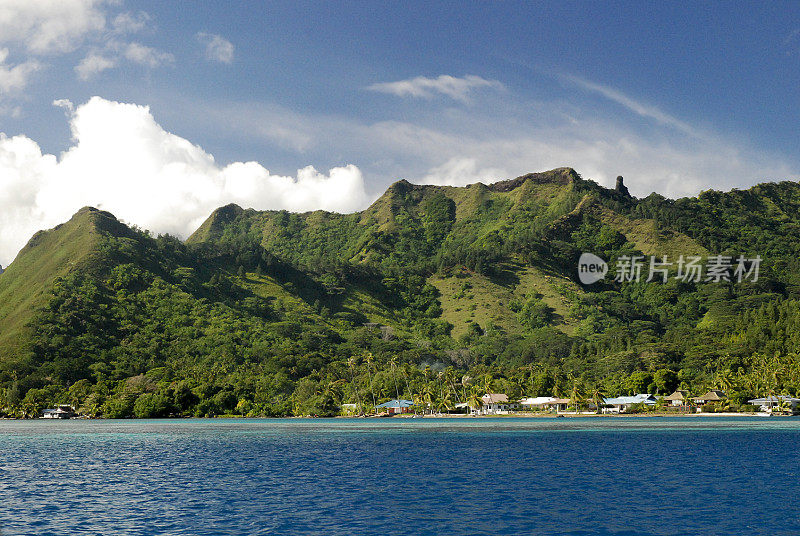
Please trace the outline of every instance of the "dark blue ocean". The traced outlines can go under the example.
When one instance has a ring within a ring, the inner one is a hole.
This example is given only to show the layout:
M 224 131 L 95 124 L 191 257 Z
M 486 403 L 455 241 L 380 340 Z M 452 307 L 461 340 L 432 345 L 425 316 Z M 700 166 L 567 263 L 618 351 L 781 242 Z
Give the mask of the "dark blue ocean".
M 271 534 L 380 535 L 706 535 L 800 535 L 800 418 L 671 418 L 284 420 L 40 421 L 0 421 L 0 534 L 7 536 L 28 534 L 235 535 Z

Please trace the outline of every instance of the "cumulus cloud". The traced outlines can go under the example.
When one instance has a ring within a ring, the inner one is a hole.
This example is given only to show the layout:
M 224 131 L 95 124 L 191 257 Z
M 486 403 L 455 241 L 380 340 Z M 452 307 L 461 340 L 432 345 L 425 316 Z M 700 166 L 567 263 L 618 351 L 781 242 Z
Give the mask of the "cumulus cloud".
M 231 63 L 234 56 L 234 45 L 220 35 L 201 32 L 196 35 L 199 42 L 205 46 L 205 55 L 208 60 L 224 63 Z
M 508 178 L 508 170 L 501 168 L 479 168 L 478 158 L 466 157 L 453 157 L 446 162 L 429 170 L 419 181 L 424 184 L 430 184 L 448 186 L 460 186 L 480 182 L 487 184 Z
M 79 79 L 87 81 L 97 74 L 116 67 L 122 62 L 126 60 L 130 62 L 150 68 L 155 68 L 174 63 L 175 59 L 174 55 L 136 42 L 125 42 L 112 39 L 107 41 L 102 49 L 92 49 L 74 69 Z
M 107 2 L 103 0 L 3 0 L 0 4 L 0 42 L 8 43 L 17 42 L 22 44 L 31 52 L 39 54 L 44 53 L 63 53 L 71 51 L 78 47 L 87 34 L 101 31 L 105 28 L 106 20 L 102 9 Z
M 174 62 L 174 57 L 172 54 L 160 51 L 151 47 L 145 46 L 139 43 L 133 42 L 125 45 L 124 54 L 125 58 L 135 63 L 149 67 L 154 68 Z
M 110 101 L 94 97 L 71 113 L 70 125 L 75 144 L 59 156 L 43 154 L 37 143 L 25 136 L 8 137 L 0 133 L 0 207 L 0 263 L 6 266 L 36 230 L 51 227 L 66 220 L 82 206 L 91 205 L 110 211 L 122 219 L 154 231 L 187 236 L 216 208 L 230 202 L 259 209 L 286 209 L 296 211 L 319 209 L 347 212 L 362 208 L 368 201 L 361 172 L 353 165 L 333 168 L 326 175 L 309 166 L 299 170 L 296 177 L 275 175 L 256 162 L 238 162 L 223 166 L 200 147 L 163 129 L 155 120 L 148 107 Z
M 437 94 L 441 94 L 462 102 L 466 102 L 471 91 L 477 88 L 488 87 L 496 89 L 504 89 L 503 84 L 495 80 L 488 80 L 478 76 L 470 75 L 460 78 L 447 75 L 441 75 L 436 78 L 429 78 L 421 76 L 415 78 L 393 82 L 383 82 L 370 85 L 366 89 L 373 91 L 390 94 L 401 97 L 431 98 Z
M 28 83 L 31 74 L 40 69 L 40 63 L 34 60 L 30 60 L 16 65 L 10 65 L 6 62 L 10 51 L 6 48 L 0 49 L 0 96 L 23 89 Z
M 144 30 L 150 20 L 150 15 L 147 13 L 142 11 L 137 13 L 125 12 L 119 14 L 112 20 L 112 27 L 114 32 L 120 34 L 128 34 L 137 33 Z
M 85 81 L 90 79 L 93 76 L 103 71 L 114 68 L 117 64 L 117 60 L 114 58 L 108 57 L 100 53 L 95 52 L 91 52 L 84 58 L 81 61 L 74 69 L 80 79 Z
M 632 122 L 614 106 L 607 111 L 595 103 L 570 102 L 568 92 L 556 100 L 536 101 L 507 92 L 493 100 L 487 99 L 487 106 L 424 111 L 403 121 L 389 120 L 367 123 L 348 117 L 301 113 L 274 105 L 203 102 L 204 114 L 193 114 L 194 128 L 213 129 L 229 139 L 253 143 L 254 139 L 313 160 L 326 160 L 332 155 L 346 155 L 369 177 L 376 194 L 401 176 L 415 183 L 463 185 L 480 181 L 486 183 L 564 166 L 573 167 L 584 177 L 613 188 L 615 176 L 623 175 L 632 194 L 642 197 L 654 191 L 669 197 L 695 195 L 705 188 L 724 189 L 747 187 L 762 181 L 797 179 L 800 163 L 745 141 L 693 128 L 692 135 L 651 118 Z M 192 114 L 188 108 L 182 115 Z
M 52 102 L 52 105 L 56 107 L 63 108 L 67 113 L 71 115 L 74 110 L 74 106 L 72 102 L 68 99 L 57 99 Z
M 30 74 L 43 66 L 36 58 L 68 54 L 81 49 L 89 49 L 74 70 L 79 79 L 86 80 L 99 73 L 113 68 L 126 61 L 152 68 L 174 62 L 174 55 L 136 42 L 128 42 L 127 36 L 140 32 L 146 28 L 152 19 L 145 11 L 133 12 L 124 11 L 113 16 L 113 11 L 122 3 L 117 0 L 0 0 L 0 45 L 10 46 L 14 51 L 28 55 L 28 61 L 12 66 L 5 65 L 4 61 L 0 61 L 0 92 L 24 88 Z M 0 48 L 4 60 L 8 49 Z

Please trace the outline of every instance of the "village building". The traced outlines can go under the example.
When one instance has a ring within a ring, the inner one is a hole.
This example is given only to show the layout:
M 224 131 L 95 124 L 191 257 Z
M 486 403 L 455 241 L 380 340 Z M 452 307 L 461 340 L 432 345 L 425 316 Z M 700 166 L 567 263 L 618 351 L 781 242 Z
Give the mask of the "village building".
M 748 404 L 757 405 L 762 412 L 772 413 L 781 408 L 786 407 L 794 414 L 800 411 L 800 398 L 796 398 L 785 395 L 775 395 L 767 397 L 748 400 Z
M 711 390 L 701 396 L 694 398 L 694 402 L 699 406 L 702 406 L 711 403 L 721 402 L 728 399 L 725 392 L 720 390 Z
M 354 415 L 360 413 L 359 409 L 358 404 L 352 403 L 344 403 L 341 405 L 342 411 L 345 415 Z
M 470 413 L 472 412 L 472 408 L 470 407 L 469 402 L 461 402 L 456 404 L 455 404 L 453 412 L 458 413 Z
M 664 401 L 668 402 L 670 406 L 685 406 L 687 403 L 689 398 L 689 394 L 687 390 L 677 390 L 669 395 L 663 398 Z
M 395 414 L 408 413 L 412 412 L 410 408 L 414 405 L 413 401 L 409 400 L 399 399 L 394 399 L 384 403 L 376 406 L 376 409 L 384 409 L 391 415 Z
M 480 409 L 480 413 L 485 414 L 498 414 L 507 413 L 512 407 L 506 394 L 496 393 L 487 393 L 481 397 L 482 405 Z
M 69 419 L 77 416 L 75 409 L 70 405 L 63 405 L 63 404 L 51 409 L 45 409 L 43 412 L 42 418 L 51 419 Z
M 637 394 L 632 396 L 623 396 L 604 399 L 604 405 L 608 407 L 603 408 L 603 413 L 623 413 L 629 410 L 631 406 L 638 404 L 642 404 L 646 406 L 654 406 L 657 402 L 657 398 L 651 394 Z
M 550 397 L 528 397 L 520 400 L 520 404 L 523 409 L 531 411 L 550 411 L 554 410 L 558 412 L 566 411 L 571 400 L 562 398 Z

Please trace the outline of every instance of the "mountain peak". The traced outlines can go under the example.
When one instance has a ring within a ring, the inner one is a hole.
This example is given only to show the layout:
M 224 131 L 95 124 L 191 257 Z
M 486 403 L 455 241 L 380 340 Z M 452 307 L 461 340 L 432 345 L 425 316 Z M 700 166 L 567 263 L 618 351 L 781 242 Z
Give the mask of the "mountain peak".
M 496 182 L 488 186 L 491 190 L 501 192 L 508 192 L 515 189 L 527 182 L 531 182 L 535 184 L 546 184 L 569 185 L 581 180 L 580 176 L 573 168 L 567 167 L 562 167 L 547 171 L 526 174 L 510 180 Z
M 232 222 L 246 211 L 242 207 L 234 203 L 230 203 L 215 210 L 191 236 L 187 240 L 188 243 L 194 243 L 206 241 L 210 239 L 216 238 L 221 234 L 224 227 Z
M 416 185 L 412 183 L 405 179 L 401 179 L 391 184 L 387 190 L 387 193 L 393 193 L 404 194 L 415 189 L 424 188 L 424 185 Z

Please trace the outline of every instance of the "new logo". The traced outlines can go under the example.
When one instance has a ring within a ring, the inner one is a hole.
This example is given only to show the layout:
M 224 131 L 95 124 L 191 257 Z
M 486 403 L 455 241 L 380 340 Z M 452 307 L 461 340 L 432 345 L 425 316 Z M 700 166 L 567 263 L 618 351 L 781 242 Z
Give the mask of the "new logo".
M 593 254 L 584 252 L 580 256 L 578 263 L 578 277 L 581 283 L 585 285 L 592 284 L 603 279 L 608 271 L 608 265 L 603 259 Z

